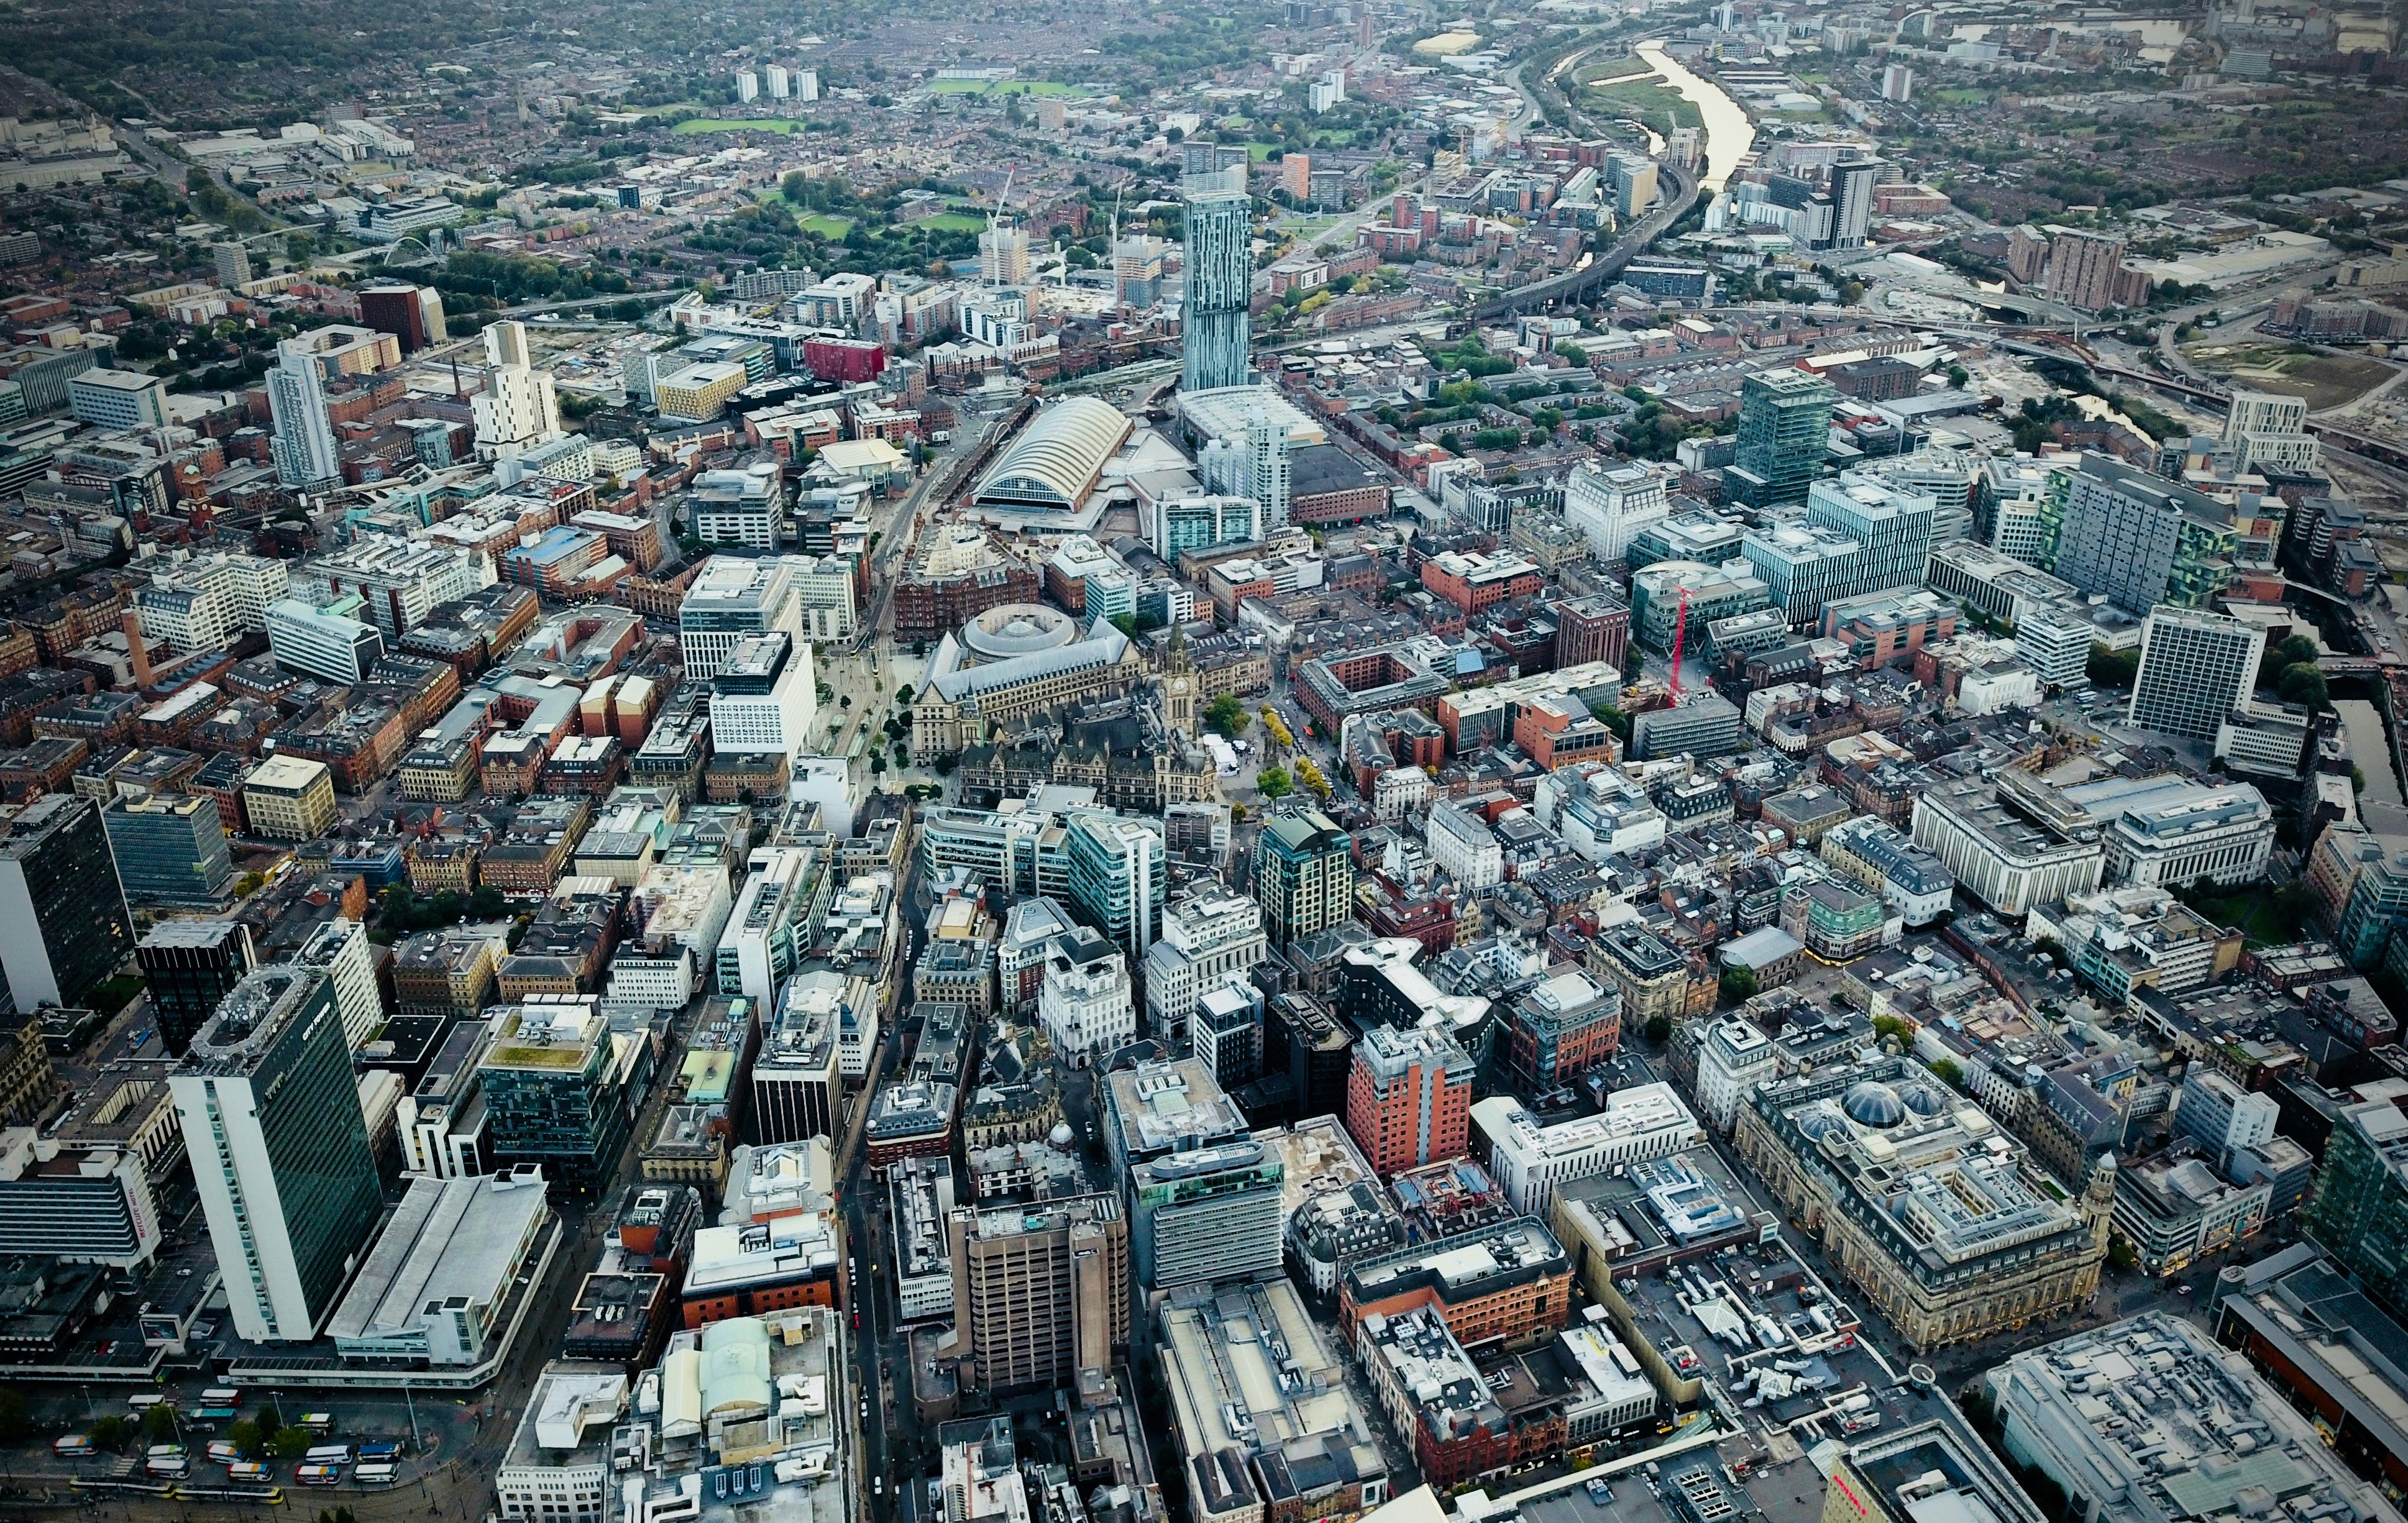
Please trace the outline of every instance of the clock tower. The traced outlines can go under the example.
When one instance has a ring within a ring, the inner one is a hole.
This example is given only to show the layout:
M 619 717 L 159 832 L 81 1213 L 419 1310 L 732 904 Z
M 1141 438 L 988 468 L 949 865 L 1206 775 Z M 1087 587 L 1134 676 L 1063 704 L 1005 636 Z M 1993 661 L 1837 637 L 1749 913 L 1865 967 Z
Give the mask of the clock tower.
M 1174 626 L 1168 642 L 1161 682 L 1164 723 L 1168 730 L 1192 736 L 1196 733 L 1197 680 L 1192 660 L 1188 654 L 1182 629 Z

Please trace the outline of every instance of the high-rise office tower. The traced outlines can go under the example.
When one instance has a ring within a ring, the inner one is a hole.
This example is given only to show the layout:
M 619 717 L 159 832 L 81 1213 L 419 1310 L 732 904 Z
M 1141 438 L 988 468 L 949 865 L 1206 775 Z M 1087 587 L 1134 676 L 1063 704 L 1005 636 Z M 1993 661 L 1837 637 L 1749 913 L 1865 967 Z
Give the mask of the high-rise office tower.
M 1633 536 L 1669 516 L 1669 472 L 1642 461 L 1614 461 L 1575 467 L 1565 481 L 1565 522 L 1587 535 L 1592 556 L 1609 562 L 1623 560 Z
M 2297 475 L 2314 472 L 2320 462 L 2320 440 L 2306 432 L 2307 398 L 2282 394 L 2238 390 L 2233 393 L 2222 438 L 2236 448 L 2243 470 L 2257 469 Z
M 2387 1099 L 2344 1106 L 2337 1113 L 2329 1143 L 2317 1165 L 2314 1193 L 2302 1214 L 2302 1229 L 2354 1276 L 2370 1296 L 2398 1316 L 2408 1315 L 2408 1260 L 2403 1260 L 2400 1246 L 2408 1241 L 2408 1114 Z
M 1873 191 L 1885 165 L 1878 159 L 1847 160 L 1833 165 L 1829 172 L 1828 190 L 1834 206 L 1832 237 L 1834 247 L 1844 250 L 1861 249 L 1869 236 L 1871 223 Z
M 157 903 L 203 903 L 215 899 L 233 876 L 230 855 L 216 799 L 206 795 L 152 794 L 143 797 L 112 799 L 103 810 L 103 823 L 122 888 L 129 898 Z
M 998 217 L 980 237 L 981 275 L 986 284 L 997 286 L 1025 286 L 1030 279 L 1031 240 L 1028 233 L 1008 218 Z
M 1292 509 L 1292 475 L 1287 428 L 1267 407 L 1258 405 L 1248 410 L 1244 447 L 1252 465 L 1254 499 L 1261 505 L 1265 533 L 1288 525 Z
M 1426 1027 L 1404 1029 L 1377 1024 L 1369 1026 L 1356 1045 L 1348 1085 L 1344 1127 L 1375 1171 L 1384 1179 L 1402 1170 L 1461 1156 L 1466 1152 L 1474 1064 L 1469 1054 L 1445 1032 Z
M 16 1010 L 30 1012 L 42 1004 L 80 1007 L 93 986 L 109 976 L 133 945 L 127 911 L 115 873 L 97 803 L 74 794 L 49 794 L 28 804 L 0 809 L 0 966 Z
M 678 611 L 679 644 L 688 681 L 706 682 L 716 675 L 738 640 L 747 636 L 782 632 L 799 642 L 804 635 L 800 593 L 795 579 L 795 557 L 767 556 L 755 560 L 720 554 L 710 558 L 689 585 Z
M 364 325 L 398 337 L 405 355 L 449 340 L 439 291 L 397 280 L 364 284 L 355 289 Z
M 2128 725 L 2169 734 L 2213 740 L 2228 715 L 2246 709 L 2264 654 L 2264 626 L 2204 611 L 2160 608 L 2152 611 L 2143 624 L 2140 663 L 2126 718 Z
M 212 1018 L 197 1032 L 169 1082 L 236 1333 L 251 1342 L 305 1342 L 322 1328 L 380 1219 L 381 1193 L 332 982 L 322 970 L 279 964 L 252 973 L 228 994 Z
M 1249 309 L 1253 270 L 1251 248 L 1252 201 L 1243 192 L 1211 191 L 1189 195 L 1184 216 L 1185 294 L 1182 318 L 1182 390 L 1192 392 L 1244 384 L 1247 373 L 1251 338 Z
M 1283 947 L 1299 937 L 1311 936 L 1352 916 L 1355 884 L 1351 836 L 1317 810 L 1276 816 L 1265 824 L 1258 839 L 1254 865 L 1256 900 L 1263 912 L 1265 931 L 1273 942 Z
M 1257 1279 L 1280 1272 L 1284 1215 L 1281 1208 L 1284 1164 L 1277 1151 L 1262 1142 L 1241 1137 L 1144 1160 L 1131 1170 L 1132 1250 L 1139 1285 L 1163 1291 L 1183 1285 Z
M 271 453 L 280 484 L 301 491 L 322 491 L 340 483 L 340 459 L 328 415 L 317 357 L 306 351 L 280 345 L 279 365 L 265 377 L 273 427 Z
M 471 399 L 479 451 L 489 456 L 510 455 L 563 437 L 552 376 L 532 368 L 523 325 L 511 320 L 490 324 L 482 333 L 490 367 L 484 394 Z
M 142 972 L 162 1042 L 169 1053 L 180 1056 L 229 991 L 258 966 L 250 927 L 236 920 L 173 920 L 158 923 L 136 948 L 136 962 Z
M 1828 381 L 1790 367 L 1749 377 L 1742 385 L 1736 463 L 1725 472 L 1732 497 L 1752 506 L 1763 507 L 1799 502 L 1828 454 L 1830 414 L 1839 394 Z
M 2236 538 L 2229 509 L 2203 494 L 2143 472 L 2107 455 L 2086 453 L 2067 486 L 2054 564 L 2045 568 L 2085 592 L 2101 594 L 2118 607 L 2141 615 L 2161 604 L 2199 609 L 2228 584 Z
M 1128 1225 L 1117 1196 L 1101 1192 L 1025 1204 L 954 1209 L 945 1235 L 953 1261 L 954 1325 L 939 1354 L 963 1362 L 963 1385 L 989 1392 L 1072 1387 L 1082 1370 L 1109 1371 L 1114 1345 L 1127 1343 L 1131 1315 Z

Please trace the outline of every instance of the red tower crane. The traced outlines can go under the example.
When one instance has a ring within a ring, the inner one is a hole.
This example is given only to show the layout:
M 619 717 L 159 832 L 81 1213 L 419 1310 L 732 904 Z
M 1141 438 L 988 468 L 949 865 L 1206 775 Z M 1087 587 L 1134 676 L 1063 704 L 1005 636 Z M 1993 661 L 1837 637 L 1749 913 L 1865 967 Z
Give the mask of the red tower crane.
M 1680 669 L 1684 640 L 1686 612 L 1690 591 L 1684 586 L 1680 589 L 1676 619 L 1675 639 L 1670 657 L 1671 673 L 1669 687 L 1670 697 L 1676 705 L 1680 695 Z

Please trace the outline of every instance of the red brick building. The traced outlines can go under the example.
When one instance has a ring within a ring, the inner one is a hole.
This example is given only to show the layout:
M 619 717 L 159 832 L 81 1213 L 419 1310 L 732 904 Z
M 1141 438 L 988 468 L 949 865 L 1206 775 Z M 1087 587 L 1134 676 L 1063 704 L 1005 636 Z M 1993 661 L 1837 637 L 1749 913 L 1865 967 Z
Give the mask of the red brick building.
M 1470 614 L 1512 598 L 1535 596 L 1544 589 L 1544 578 L 1535 565 L 1514 553 L 1482 554 L 1444 552 L 1423 563 L 1421 579 L 1425 587 Z

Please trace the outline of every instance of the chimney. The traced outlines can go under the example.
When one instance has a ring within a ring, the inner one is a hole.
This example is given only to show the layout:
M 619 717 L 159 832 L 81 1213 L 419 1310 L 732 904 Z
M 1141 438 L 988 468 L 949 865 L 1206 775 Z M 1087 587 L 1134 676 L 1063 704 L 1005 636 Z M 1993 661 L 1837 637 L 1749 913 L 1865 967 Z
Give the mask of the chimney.
M 135 682 L 137 690 L 147 692 L 154 681 L 139 620 L 138 611 L 130 606 L 122 612 L 122 628 L 127 639 Z

